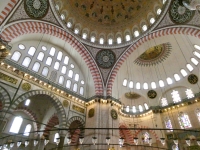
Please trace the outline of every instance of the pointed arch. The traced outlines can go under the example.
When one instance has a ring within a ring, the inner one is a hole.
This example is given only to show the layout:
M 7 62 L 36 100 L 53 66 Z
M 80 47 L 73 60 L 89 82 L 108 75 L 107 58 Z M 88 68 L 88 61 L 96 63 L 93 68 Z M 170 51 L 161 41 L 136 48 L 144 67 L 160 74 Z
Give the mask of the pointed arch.
M 65 128 L 66 126 L 66 114 L 64 108 L 62 104 L 59 100 L 54 94 L 49 91 L 41 90 L 34 90 L 23 94 L 16 99 L 11 107 L 11 108 L 10 112 L 11 111 L 15 110 L 19 104 L 23 101 L 24 101 L 30 97 L 32 96 L 39 95 L 46 95 L 50 97 L 49 99 L 55 108 L 57 112 L 59 120 L 59 127 L 61 128 Z
M 124 138 L 124 143 L 131 144 L 135 143 L 133 142 L 133 138 L 132 134 L 130 130 L 128 130 L 128 128 L 125 124 L 121 124 L 119 127 L 119 133 L 120 137 Z
M 7 111 L 7 110 L 10 105 L 11 98 L 8 92 L 5 88 L 0 85 L 0 110 Z
M 48 121 L 46 127 L 45 125 L 45 130 L 43 134 L 45 137 L 48 137 L 49 133 L 49 129 L 50 131 L 54 126 L 59 125 L 59 120 L 57 116 L 57 114 L 53 114 L 49 120 Z

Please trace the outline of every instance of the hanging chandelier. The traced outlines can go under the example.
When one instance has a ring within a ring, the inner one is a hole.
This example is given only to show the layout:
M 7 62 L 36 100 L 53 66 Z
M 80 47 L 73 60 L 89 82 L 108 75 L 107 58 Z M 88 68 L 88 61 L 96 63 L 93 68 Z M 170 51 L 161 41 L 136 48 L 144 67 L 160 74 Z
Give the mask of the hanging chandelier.
M 4 60 L 10 53 L 10 51 L 12 47 L 7 44 L 9 43 L 5 41 L 0 38 L 0 61 Z

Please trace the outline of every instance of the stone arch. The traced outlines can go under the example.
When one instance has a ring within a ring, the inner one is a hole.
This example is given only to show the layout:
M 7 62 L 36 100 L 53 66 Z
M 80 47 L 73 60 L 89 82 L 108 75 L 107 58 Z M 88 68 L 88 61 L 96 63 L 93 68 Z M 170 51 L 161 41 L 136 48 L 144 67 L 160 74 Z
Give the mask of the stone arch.
M 54 126 L 59 125 L 59 120 L 57 116 L 57 114 L 53 114 L 49 120 L 48 121 L 46 127 L 45 125 L 45 129 L 43 134 L 46 138 L 49 134 L 49 130 L 51 130 Z
M 74 133 L 70 136 L 72 136 L 72 144 L 74 142 L 75 143 L 78 138 L 79 135 L 83 136 L 84 134 L 84 130 L 80 128 L 84 128 L 85 126 L 85 122 L 82 118 L 78 116 L 73 116 L 75 117 L 72 117 L 68 120 L 67 125 L 67 129 L 70 129 L 70 126 L 74 123 L 76 123 L 76 125 L 78 129 L 75 130 L 70 133 Z
M 50 97 L 50 99 L 49 99 L 55 108 L 57 112 L 60 124 L 59 125 L 60 128 L 65 128 L 66 126 L 66 114 L 64 108 L 62 104 L 59 100 L 54 94 L 49 91 L 43 90 L 32 90 L 34 91 L 30 91 L 23 94 L 16 99 L 11 107 L 11 111 L 15 110 L 20 103 L 28 98 L 32 96 L 39 95 L 46 95 Z
M 135 143 L 133 141 L 133 137 L 131 132 L 125 124 L 121 124 L 119 127 L 119 133 L 120 137 L 124 138 L 124 143 L 131 144 Z M 127 130 L 122 130 L 125 129 Z
M 161 29 L 157 30 L 146 36 L 140 39 L 126 50 L 124 52 L 117 61 L 110 74 L 106 85 L 107 89 L 107 95 L 111 95 L 112 93 L 112 87 L 118 72 L 120 69 L 120 68 L 125 61 L 130 55 L 133 51 L 134 51 L 140 46 L 149 40 L 154 39 L 167 35 L 181 34 L 186 35 L 190 35 L 195 37 L 200 38 L 200 33 L 198 28 L 190 26 L 191 27 L 185 26 L 186 27 L 181 27 L 173 26 L 175 27 Z
M 5 28 L 0 36 L 6 41 L 11 41 L 17 37 L 18 37 L 25 34 L 35 33 L 39 33 L 51 35 L 59 38 L 69 43 L 81 56 L 90 70 L 91 74 L 92 75 L 95 87 L 95 91 L 96 95 L 103 95 L 103 79 L 102 81 L 100 70 L 99 70 L 97 65 L 93 58 L 86 48 L 77 40 L 72 35 L 68 33 L 64 30 L 58 27 L 48 23 L 42 22 L 28 21 L 26 22 L 16 22 L 15 24 L 11 24 L 9 25 Z
M 7 90 L 1 86 L 0 87 L 0 110 L 4 110 L 4 111 L 8 110 L 9 106 L 10 106 L 11 98 Z

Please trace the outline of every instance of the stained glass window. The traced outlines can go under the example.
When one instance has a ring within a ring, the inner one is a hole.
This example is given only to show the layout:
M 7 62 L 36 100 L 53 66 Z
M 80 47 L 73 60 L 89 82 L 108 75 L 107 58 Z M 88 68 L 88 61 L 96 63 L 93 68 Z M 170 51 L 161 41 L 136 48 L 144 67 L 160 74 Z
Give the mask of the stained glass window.
M 145 141 L 147 143 L 149 140 L 150 136 L 148 132 L 145 132 L 143 135 L 144 139 L 144 143 Z
M 189 117 L 186 113 L 180 112 L 178 118 L 179 123 L 181 128 L 183 129 L 192 127 L 191 123 L 190 122 Z
M 173 129 L 171 121 L 169 117 L 166 117 L 165 120 L 165 125 L 167 129 Z M 172 131 L 173 130 L 168 130 L 168 132 Z

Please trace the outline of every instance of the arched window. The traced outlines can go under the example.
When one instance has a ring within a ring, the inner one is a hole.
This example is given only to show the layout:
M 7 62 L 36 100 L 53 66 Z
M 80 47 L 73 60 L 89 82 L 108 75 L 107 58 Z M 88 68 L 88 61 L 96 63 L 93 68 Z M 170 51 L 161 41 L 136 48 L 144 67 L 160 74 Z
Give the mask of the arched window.
M 157 83 L 153 82 L 151 84 L 152 89 L 156 89 L 156 84 Z
M 70 89 L 71 85 L 71 80 L 67 80 L 66 87 L 66 88 Z
M 200 109 L 198 107 L 196 110 L 196 114 L 199 122 L 200 122 Z
M 193 71 L 194 68 L 193 68 L 191 64 L 187 64 L 186 66 L 187 68 L 190 72 Z
M 22 124 L 23 120 L 20 116 L 16 117 L 15 117 L 10 129 L 9 132 L 16 133 L 18 133 Z
M 192 127 L 191 123 L 190 122 L 189 117 L 186 113 L 180 112 L 178 116 L 178 120 L 181 128 L 183 129 Z
M 18 62 L 21 56 L 21 53 L 17 51 L 15 51 L 12 56 L 11 59 L 17 62 Z
M 140 89 L 140 83 L 138 81 L 136 84 L 136 89 Z
M 68 77 L 72 78 L 73 76 L 73 71 L 71 70 L 69 70 Z
M 83 95 L 84 95 L 84 88 L 82 87 L 80 87 L 80 94 Z
M 173 82 L 171 78 L 169 76 L 167 79 L 167 83 L 170 84 L 174 83 Z
M 130 35 L 126 35 L 125 37 L 126 41 L 130 41 L 131 38 Z
M 33 56 L 35 54 L 36 48 L 34 47 L 30 47 L 29 51 L 28 52 L 29 55 Z
M 60 63 L 59 62 L 55 62 L 54 67 L 54 69 L 59 70 Z
M 40 64 L 41 63 L 35 62 L 32 69 L 33 71 L 38 72 L 40 68 Z
M 127 86 L 127 79 L 124 79 L 123 84 L 123 86 Z
M 79 81 L 79 74 L 76 74 L 75 77 L 75 81 Z
M 49 67 L 50 66 L 52 62 L 52 58 L 50 57 L 48 57 L 46 61 L 46 63 Z
M 29 123 L 28 126 L 27 124 L 23 135 L 25 136 L 29 136 L 30 134 L 30 132 L 32 127 Z
M 63 66 L 61 70 L 61 73 L 65 74 L 67 70 L 67 67 L 65 66 Z
M 165 123 L 166 128 L 169 129 L 171 130 L 167 130 L 168 132 L 172 131 L 174 131 L 170 129 L 173 129 L 171 121 L 169 117 L 166 117 L 164 121 Z
M 25 102 L 25 106 L 29 106 L 30 104 L 30 99 L 27 99 Z
M 53 46 L 50 50 L 49 54 L 52 56 L 56 55 L 55 54 L 55 48 Z
M 173 102 L 176 103 L 181 102 L 181 99 L 178 91 L 174 90 L 173 90 L 171 94 L 173 99 Z
M 56 133 L 54 137 L 54 142 L 58 141 L 57 140 L 57 138 L 60 138 L 59 133 Z
M 42 52 L 40 52 L 37 57 L 38 60 L 43 61 L 44 55 L 44 53 Z
M 164 83 L 163 80 L 159 80 L 159 85 L 160 87 L 164 87 Z
M 100 38 L 99 41 L 100 44 L 104 44 L 104 39 L 102 38 Z
M 148 84 L 146 83 L 144 83 L 143 86 L 144 89 L 148 89 Z
M 198 45 L 194 45 L 194 48 L 198 50 L 200 50 L 200 46 Z
M 183 69 L 180 70 L 182 71 L 180 71 L 183 76 L 183 77 L 187 76 L 187 72 Z
M 144 106 L 147 111 L 149 108 L 150 107 L 146 104 L 148 103 L 144 103 Z
M 25 57 L 25 58 L 22 63 L 23 66 L 28 67 L 30 65 L 31 59 L 29 57 Z
M 57 57 L 57 59 L 61 61 L 63 53 L 60 51 L 59 50 Z
M 76 82 L 73 87 L 73 91 L 76 92 L 77 92 L 77 88 L 78 89 Z
M 168 106 L 168 102 L 166 98 L 162 98 L 161 101 L 161 106 L 163 107 Z
M 139 111 L 142 112 L 143 112 L 143 108 L 140 104 L 139 106 Z
M 174 74 L 174 77 L 176 81 L 179 81 L 180 80 L 180 76 L 178 74 Z
M 136 107 L 137 106 L 133 106 L 132 108 L 132 112 L 135 113 L 137 112 Z
M 48 74 L 49 69 L 46 67 L 44 67 L 42 71 L 42 75 L 45 76 L 49 75 Z
M 59 79 L 59 84 L 63 85 L 64 81 L 64 77 L 62 76 L 60 76 Z
M 200 59 L 200 53 L 196 51 L 195 51 L 192 53 Z
M 133 88 L 133 81 L 130 81 L 129 84 L 129 88 Z
M 194 58 L 191 58 L 191 60 L 194 65 L 198 65 L 199 62 Z
M 121 37 L 118 37 L 117 40 L 117 44 L 121 44 L 122 40 Z

